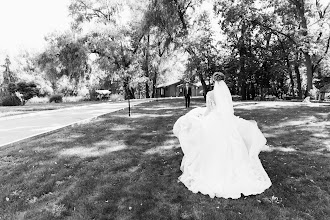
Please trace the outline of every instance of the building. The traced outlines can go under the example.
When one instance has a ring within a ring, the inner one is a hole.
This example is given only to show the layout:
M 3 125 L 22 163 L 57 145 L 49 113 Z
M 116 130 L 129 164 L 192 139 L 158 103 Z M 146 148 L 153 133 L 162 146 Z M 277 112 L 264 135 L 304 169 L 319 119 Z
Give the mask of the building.
M 183 89 L 186 83 L 181 80 L 179 81 L 180 80 L 168 83 L 162 84 L 161 84 L 156 87 L 156 97 L 179 97 L 183 96 Z M 195 83 L 191 84 L 190 82 L 190 86 L 192 90 L 192 96 L 203 96 L 203 90 L 202 85 L 199 81 L 199 83 Z M 206 82 L 207 84 L 208 86 L 208 82 Z
M 175 81 L 173 82 L 161 84 L 157 86 L 156 87 L 156 97 L 178 97 L 180 95 L 180 91 L 177 86 L 181 84 L 181 81 Z
M 326 99 L 328 99 L 329 101 L 330 97 L 330 83 L 327 84 L 325 84 L 322 88 L 321 87 L 319 91 L 320 93 L 318 98 L 321 102 L 322 101 Z
M 330 77 L 324 77 L 321 79 L 315 80 L 315 84 L 314 82 L 316 88 L 319 89 L 316 99 L 320 100 L 318 101 L 323 101 L 325 99 L 330 99 Z

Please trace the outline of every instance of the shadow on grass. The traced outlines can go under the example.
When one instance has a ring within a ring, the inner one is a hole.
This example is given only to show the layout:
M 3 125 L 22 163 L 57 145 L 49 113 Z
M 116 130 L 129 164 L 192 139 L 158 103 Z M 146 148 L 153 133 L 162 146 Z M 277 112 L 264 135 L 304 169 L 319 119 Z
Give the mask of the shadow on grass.
M 182 184 L 177 182 L 177 177 L 182 174 L 179 169 L 182 157 L 182 153 L 177 139 L 172 135 L 172 126 L 179 117 L 189 111 L 183 107 L 183 100 L 174 99 L 142 104 L 133 108 L 132 116 L 128 118 L 127 109 L 106 115 L 87 124 L 64 129 L 52 134 L 11 145 L 0 151 L 0 217 L 4 219 L 326 219 L 330 218 L 329 154 L 326 150 L 326 142 L 329 137 L 329 107 L 316 107 L 290 106 L 273 108 L 268 106 L 250 110 L 241 105 L 234 113 L 246 119 L 254 119 L 267 137 L 268 143 L 276 149 L 296 149 L 288 152 L 278 150 L 260 153 L 260 158 L 273 183 L 272 187 L 261 195 L 246 197 L 236 200 L 214 199 L 188 191 Z M 193 107 L 205 105 L 202 99 L 192 99 Z

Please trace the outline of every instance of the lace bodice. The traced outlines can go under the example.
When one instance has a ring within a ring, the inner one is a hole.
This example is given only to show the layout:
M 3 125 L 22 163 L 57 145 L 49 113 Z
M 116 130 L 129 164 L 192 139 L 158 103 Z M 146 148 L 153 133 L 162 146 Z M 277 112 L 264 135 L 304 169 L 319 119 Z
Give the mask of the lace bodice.
M 214 99 L 214 91 L 210 91 L 207 93 L 206 100 L 206 106 L 210 111 L 215 109 L 216 105 Z
M 232 100 L 230 92 L 226 84 L 222 81 L 221 82 L 217 82 L 215 85 L 215 89 L 207 93 L 206 100 L 206 105 L 207 109 L 205 113 L 205 115 L 206 115 L 212 111 L 217 111 L 217 113 L 222 114 L 234 114 Z

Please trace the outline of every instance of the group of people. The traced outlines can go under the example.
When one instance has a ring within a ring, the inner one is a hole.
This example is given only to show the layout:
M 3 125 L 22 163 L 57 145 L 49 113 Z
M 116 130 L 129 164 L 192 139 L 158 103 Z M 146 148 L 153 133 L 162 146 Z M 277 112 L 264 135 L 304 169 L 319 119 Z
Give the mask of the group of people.
M 232 99 L 230 92 L 225 82 L 225 74 L 218 72 L 213 74 L 214 89 L 206 94 L 206 107 L 196 107 L 178 119 L 173 126 L 173 131 L 175 135 L 179 140 L 184 155 L 180 167 L 182 174 L 179 179 L 188 189 L 194 193 L 200 192 L 211 197 L 217 197 L 237 199 L 243 195 L 245 196 L 259 194 L 263 192 L 271 186 L 271 181 L 263 167 L 258 156 L 262 148 L 266 147 L 266 139 L 258 127 L 256 121 L 246 120 L 234 115 Z M 187 82 L 183 90 L 187 109 L 190 105 L 191 89 Z

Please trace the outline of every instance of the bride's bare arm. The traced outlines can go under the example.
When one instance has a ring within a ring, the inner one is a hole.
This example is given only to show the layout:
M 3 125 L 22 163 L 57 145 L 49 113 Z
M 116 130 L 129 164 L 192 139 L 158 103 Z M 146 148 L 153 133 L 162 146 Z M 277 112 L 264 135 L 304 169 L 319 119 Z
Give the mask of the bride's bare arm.
M 213 92 L 211 91 L 207 93 L 206 100 L 206 110 L 204 114 L 204 116 L 208 115 L 214 107 L 213 94 Z

